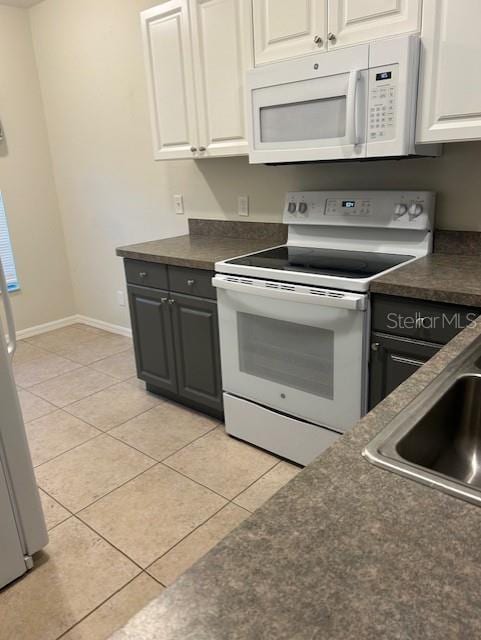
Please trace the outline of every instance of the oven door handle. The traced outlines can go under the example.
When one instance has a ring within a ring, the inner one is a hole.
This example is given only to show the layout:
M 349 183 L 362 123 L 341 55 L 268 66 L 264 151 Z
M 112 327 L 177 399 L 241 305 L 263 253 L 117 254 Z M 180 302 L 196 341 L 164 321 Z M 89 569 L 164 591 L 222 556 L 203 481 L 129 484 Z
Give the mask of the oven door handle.
M 216 275 L 211 282 L 217 288 L 240 293 L 254 295 L 286 301 L 312 304 L 323 307 L 329 307 L 361 311 L 365 311 L 367 306 L 367 295 L 347 292 L 339 292 L 303 286 L 297 286 L 295 291 L 276 286 L 271 283 L 232 276 Z
M 360 77 L 360 70 L 352 70 L 349 75 L 346 104 L 346 136 L 349 144 L 355 145 L 359 144 L 359 138 L 357 130 L 357 90 Z

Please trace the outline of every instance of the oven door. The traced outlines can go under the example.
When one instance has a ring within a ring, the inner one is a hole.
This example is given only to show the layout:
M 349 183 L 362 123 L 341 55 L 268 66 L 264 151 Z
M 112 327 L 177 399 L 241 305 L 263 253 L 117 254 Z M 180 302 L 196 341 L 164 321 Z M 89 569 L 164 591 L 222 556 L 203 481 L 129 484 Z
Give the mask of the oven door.
M 366 116 L 368 71 L 368 44 L 332 52 L 274 64 L 256 69 L 248 73 L 248 86 L 250 123 L 249 132 L 249 158 L 251 163 L 269 163 L 361 158 L 366 156 Z
M 352 427 L 365 411 L 367 362 L 366 345 L 367 323 L 367 295 L 325 290 L 261 280 L 218 275 L 212 281 L 218 289 L 218 304 L 223 384 L 224 391 L 305 420 L 342 432 Z

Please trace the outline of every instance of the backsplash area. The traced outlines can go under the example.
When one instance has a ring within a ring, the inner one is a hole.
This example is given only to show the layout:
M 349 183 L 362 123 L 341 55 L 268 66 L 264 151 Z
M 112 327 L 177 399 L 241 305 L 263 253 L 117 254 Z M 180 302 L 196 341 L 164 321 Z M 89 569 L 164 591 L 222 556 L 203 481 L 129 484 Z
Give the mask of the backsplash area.
M 285 191 L 336 189 L 393 189 L 432 190 L 437 193 L 436 226 L 443 229 L 481 230 L 481 184 L 479 178 L 479 170 L 481 158 L 481 143 L 476 141 L 444 145 L 441 157 L 337 163 L 306 164 L 275 166 L 249 165 L 246 158 L 218 159 L 195 163 L 203 185 L 199 182 L 196 187 L 204 190 L 208 186 L 211 193 L 205 193 L 206 198 L 191 201 L 186 195 L 186 203 L 191 204 L 188 211 L 189 217 L 219 217 L 238 218 L 235 210 L 237 193 L 250 194 L 251 220 L 277 221 L 281 219 Z M 234 176 L 238 191 L 233 192 Z

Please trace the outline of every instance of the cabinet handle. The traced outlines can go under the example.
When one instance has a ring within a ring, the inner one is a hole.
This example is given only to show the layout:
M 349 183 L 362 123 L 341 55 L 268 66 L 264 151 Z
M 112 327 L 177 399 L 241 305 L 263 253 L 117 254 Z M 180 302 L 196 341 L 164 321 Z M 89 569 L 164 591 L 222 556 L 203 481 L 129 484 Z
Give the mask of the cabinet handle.
M 197 147 L 193 146 L 191 146 L 190 149 L 191 152 L 193 153 L 197 152 Z
M 200 146 L 199 148 L 199 152 L 204 152 L 206 151 L 206 147 L 204 146 Z
M 168 300 L 169 305 L 171 305 L 175 304 L 175 300 L 171 299 Z
M 323 39 L 321 36 L 317 35 L 315 36 L 314 37 L 314 43 L 318 45 L 320 47 L 322 47 L 323 43 Z
M 381 344 L 376 342 L 371 344 L 371 350 L 374 351 L 378 351 Z
M 327 37 L 329 41 L 334 42 L 336 39 L 335 33 L 329 32 Z
M 194 279 L 191 279 L 187 280 L 187 282 L 188 286 L 192 287 L 195 283 L 195 280 Z
M 148 274 L 147 272 L 139 272 L 139 277 L 142 279 L 146 278 Z
M 164 304 L 168 301 L 168 298 L 166 297 L 162 297 L 161 299 L 161 303 Z

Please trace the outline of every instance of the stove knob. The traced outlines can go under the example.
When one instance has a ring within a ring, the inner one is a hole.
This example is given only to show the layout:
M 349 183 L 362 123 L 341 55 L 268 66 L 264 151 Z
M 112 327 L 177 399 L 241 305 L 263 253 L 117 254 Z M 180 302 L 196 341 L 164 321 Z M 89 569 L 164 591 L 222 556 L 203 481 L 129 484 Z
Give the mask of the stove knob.
M 289 202 L 288 207 L 288 212 L 292 214 L 294 214 L 296 211 L 296 203 L 294 202 Z
M 414 203 L 412 203 L 409 208 L 409 216 L 410 220 L 412 220 L 416 218 L 422 214 L 423 213 L 423 209 L 422 205 Z
M 404 204 L 397 204 L 395 208 L 394 216 L 395 220 L 401 217 L 407 213 L 408 209 L 408 207 Z
M 304 202 L 300 202 L 298 206 L 298 209 L 299 213 L 304 214 L 306 213 L 308 208 L 306 203 Z

